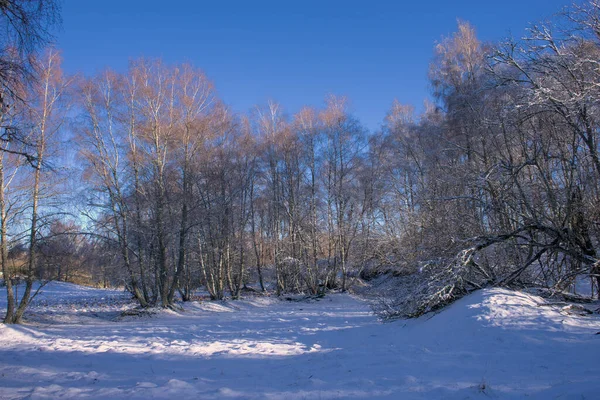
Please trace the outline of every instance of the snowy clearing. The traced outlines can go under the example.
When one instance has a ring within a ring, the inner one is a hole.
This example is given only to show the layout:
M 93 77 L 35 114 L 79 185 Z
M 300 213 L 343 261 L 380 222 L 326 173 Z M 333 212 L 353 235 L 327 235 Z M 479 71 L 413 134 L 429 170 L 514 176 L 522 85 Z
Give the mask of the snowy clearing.
M 370 310 L 368 303 L 348 295 L 332 295 L 319 300 L 296 302 L 267 297 L 256 297 L 234 302 L 195 302 L 185 305 L 185 312 L 162 311 L 154 315 L 119 317 L 121 311 L 132 306 L 123 292 L 89 289 L 63 283 L 50 283 L 35 301 L 29 323 L 22 326 L 0 325 L 0 399 L 107 398 L 132 399 L 188 397 L 206 399 L 238 398 L 275 399 L 381 398 L 400 399 L 475 399 L 479 398 L 576 399 L 598 399 L 600 368 L 598 361 L 600 338 L 600 320 L 598 315 L 578 316 L 566 313 L 560 305 L 547 305 L 542 298 L 519 292 L 497 289 L 480 291 L 460 300 L 439 314 L 415 320 L 380 323 Z

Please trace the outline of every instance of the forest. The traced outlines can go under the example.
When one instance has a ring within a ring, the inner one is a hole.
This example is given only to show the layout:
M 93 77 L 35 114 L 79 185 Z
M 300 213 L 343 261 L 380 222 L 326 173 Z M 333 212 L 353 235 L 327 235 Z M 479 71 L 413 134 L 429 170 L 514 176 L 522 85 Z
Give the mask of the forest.
M 0 263 L 8 300 L 4 323 L 20 323 L 36 291 L 34 282 L 56 280 L 101 287 L 125 287 L 141 307 L 174 307 L 176 302 L 191 300 L 200 287 L 214 300 L 240 298 L 246 291 L 268 291 L 279 295 L 298 292 L 317 297 L 333 290 L 348 291 L 355 282 L 382 276 L 394 277 L 403 288 L 381 308 L 386 318 L 415 317 L 439 308 L 475 290 L 487 287 L 539 287 L 572 292 L 577 279 L 586 279 L 598 295 L 600 279 L 600 3 L 594 1 L 571 5 L 548 22 L 530 26 L 527 37 L 492 43 L 481 43 L 472 24 L 459 20 L 455 32 L 435 44 L 428 72 L 433 98 L 418 114 L 412 105 L 393 103 L 379 130 L 369 131 L 350 113 L 347 98 L 330 95 L 321 107 L 308 106 L 291 115 L 274 100 L 245 113 L 235 113 L 218 97 L 216 87 L 198 66 L 183 64 L 172 65 L 157 59 L 133 59 L 125 72 L 106 70 L 93 76 L 71 75 L 62 72 L 60 49 L 49 46 L 52 29 L 60 21 L 60 9 L 55 1 L 0 1 L 0 22 L 7 33 L 0 41 Z

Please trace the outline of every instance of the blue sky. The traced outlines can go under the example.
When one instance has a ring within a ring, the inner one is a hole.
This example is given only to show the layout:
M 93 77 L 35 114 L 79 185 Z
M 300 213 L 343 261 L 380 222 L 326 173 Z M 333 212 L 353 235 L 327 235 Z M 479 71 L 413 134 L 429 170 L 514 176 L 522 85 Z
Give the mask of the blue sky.
M 202 69 L 215 84 L 220 97 L 237 112 L 244 112 L 271 99 L 277 101 L 291 114 L 305 105 L 321 106 L 327 93 L 349 97 L 351 111 L 372 131 L 379 126 L 394 99 L 419 106 L 430 93 L 427 80 L 427 71 L 435 42 L 455 31 L 457 18 L 471 22 L 483 41 L 499 40 L 511 34 L 516 37 L 522 36 L 528 24 L 548 17 L 569 3 L 564 0 L 445 1 L 321 0 L 290 1 L 174 0 L 105 0 L 101 1 L 63 0 L 63 26 L 57 37 L 57 46 L 63 50 L 65 71 L 92 74 L 108 67 L 124 72 L 130 59 L 141 57 L 160 57 L 169 63 L 189 62 Z

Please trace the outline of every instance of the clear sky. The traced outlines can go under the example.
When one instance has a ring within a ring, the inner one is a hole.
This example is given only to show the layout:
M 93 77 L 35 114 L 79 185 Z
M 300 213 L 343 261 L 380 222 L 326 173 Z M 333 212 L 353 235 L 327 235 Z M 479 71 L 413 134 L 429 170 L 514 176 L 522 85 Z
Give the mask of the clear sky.
M 215 84 L 220 97 L 235 111 L 244 112 L 271 99 L 277 101 L 291 114 L 305 105 L 322 106 L 324 97 L 330 93 L 347 96 L 353 113 L 372 131 L 379 126 L 394 99 L 420 107 L 430 93 L 427 80 L 427 71 L 435 42 L 455 31 L 457 18 L 471 22 L 483 41 L 499 40 L 509 35 L 521 37 L 529 23 L 536 22 L 548 17 L 568 4 L 569 0 L 429 0 L 404 1 L 378 0 L 285 0 L 275 1 L 253 0 L 169 0 L 63 0 L 63 26 L 57 37 L 57 46 L 63 50 L 65 69 L 69 72 L 94 73 L 108 67 L 124 72 L 129 60 L 138 57 L 160 57 L 169 63 L 189 62 L 202 69 Z

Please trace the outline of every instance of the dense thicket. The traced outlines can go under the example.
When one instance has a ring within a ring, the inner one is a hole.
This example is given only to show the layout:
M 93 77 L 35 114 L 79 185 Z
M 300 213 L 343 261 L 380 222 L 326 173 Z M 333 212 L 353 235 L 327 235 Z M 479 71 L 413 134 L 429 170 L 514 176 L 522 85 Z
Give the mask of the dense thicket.
M 600 130 L 600 4 L 593 2 L 561 14 L 554 24 L 531 27 L 527 39 L 482 45 L 469 23 L 459 22 L 457 32 L 437 44 L 429 73 L 435 99 L 420 116 L 411 107 L 394 103 L 380 131 L 369 134 L 347 110 L 345 99 L 329 96 L 323 109 L 305 108 L 290 117 L 274 102 L 244 115 L 234 115 L 219 101 L 211 84 L 202 72 L 189 65 L 169 66 L 153 59 L 133 62 L 126 73 L 106 72 L 70 84 L 70 98 L 78 117 L 70 126 L 87 193 L 85 217 L 75 220 L 80 227 L 50 218 L 43 229 L 36 228 L 37 203 L 33 203 L 34 216 L 25 247 L 38 249 L 27 257 L 17 251 L 3 256 L 3 263 L 21 259 L 28 270 L 47 276 L 84 279 L 105 285 L 124 284 L 142 305 L 171 306 L 176 298 L 190 299 L 195 289 L 203 285 L 213 299 L 236 298 L 251 284 L 254 289 L 321 294 L 332 288 L 347 289 L 353 278 L 393 272 L 407 288 L 385 305 L 388 315 L 414 316 L 434 309 L 473 289 L 491 285 L 537 285 L 570 291 L 577 277 L 586 276 L 600 282 L 598 262 L 600 165 L 598 142 Z M 36 138 L 40 159 L 53 130 Z M 38 162 L 32 185 L 38 188 L 44 171 Z M 3 228 L 14 249 L 25 242 Z M 53 93 L 60 94 L 65 81 L 52 79 Z M 69 241 L 55 238 L 72 238 L 75 232 L 88 232 Z M 63 114 L 51 108 L 44 116 Z M 40 198 L 37 190 L 29 199 Z

